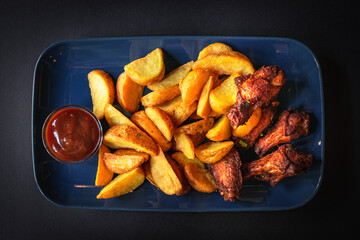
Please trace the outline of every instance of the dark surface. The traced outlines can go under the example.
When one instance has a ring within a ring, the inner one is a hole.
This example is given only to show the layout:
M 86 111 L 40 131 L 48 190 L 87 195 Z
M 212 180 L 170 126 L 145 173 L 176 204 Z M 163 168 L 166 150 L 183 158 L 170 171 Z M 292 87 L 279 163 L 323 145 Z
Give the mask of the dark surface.
M 346 237 L 356 232 L 358 207 L 359 181 L 357 174 L 359 167 L 358 145 L 359 141 L 358 87 L 359 49 L 358 44 L 357 7 L 342 1 L 273 1 L 269 2 L 253 1 L 244 2 L 236 1 L 128 1 L 122 4 L 109 1 L 84 2 L 74 1 L 23 1 L 2 1 L 0 9 L 0 37 L 1 132 L 0 186 L 2 191 L 0 199 L 0 239 L 168 239 L 212 239 L 237 238 L 262 239 L 275 237 L 279 239 L 311 239 L 335 236 Z M 38 57 L 44 49 L 54 42 L 66 39 L 96 37 L 157 36 L 161 35 L 206 35 L 286 37 L 295 39 L 307 45 L 318 58 L 322 71 L 325 101 L 326 137 L 325 167 L 323 183 L 317 195 L 306 205 L 293 210 L 274 212 L 198 213 L 168 213 L 107 211 L 60 208 L 47 201 L 37 189 L 33 175 L 31 153 L 31 105 L 33 69 Z

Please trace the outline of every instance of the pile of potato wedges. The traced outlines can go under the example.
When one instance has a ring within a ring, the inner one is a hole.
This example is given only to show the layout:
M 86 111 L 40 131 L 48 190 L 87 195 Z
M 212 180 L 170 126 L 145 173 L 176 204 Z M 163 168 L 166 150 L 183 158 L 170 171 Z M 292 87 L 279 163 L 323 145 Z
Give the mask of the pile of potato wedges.
M 109 74 L 102 70 L 93 70 L 88 75 L 94 114 L 100 120 L 105 118 L 109 126 L 103 137 L 103 143 L 99 151 L 98 167 L 95 182 L 95 186 L 104 186 L 96 198 L 113 198 L 133 191 L 143 183 L 146 179 L 167 195 L 184 195 L 192 189 L 202 192 L 209 193 L 218 190 L 213 177 L 206 167 L 206 164 L 211 164 L 223 159 L 233 147 L 234 143 L 230 140 L 231 136 L 244 136 L 257 124 L 261 116 L 261 111 L 254 113 L 247 123 L 233 130 L 228 119 L 225 114 L 236 101 L 237 88 L 234 82 L 235 77 L 254 73 L 253 65 L 247 57 L 223 43 L 215 43 L 206 47 L 200 52 L 196 61 L 188 62 L 165 75 L 164 55 L 162 49 L 158 48 L 142 58 L 133 61 L 126 65 L 115 83 Z M 115 99 L 123 110 L 132 114 L 130 120 L 116 106 Z M 143 96 L 145 86 L 153 91 Z

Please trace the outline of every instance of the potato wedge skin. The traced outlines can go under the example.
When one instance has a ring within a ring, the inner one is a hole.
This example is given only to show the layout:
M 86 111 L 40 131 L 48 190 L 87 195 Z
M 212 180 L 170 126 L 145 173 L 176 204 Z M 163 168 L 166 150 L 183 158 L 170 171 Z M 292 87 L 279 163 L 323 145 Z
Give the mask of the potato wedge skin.
M 162 50 L 159 48 L 157 48 L 151 52 L 144 57 L 133 61 L 125 66 L 124 69 L 126 73 L 131 79 L 133 81 L 141 85 L 146 85 L 160 81 L 163 77 L 165 72 L 164 58 Z
M 196 190 L 200 192 L 209 193 L 213 192 L 217 190 L 216 184 L 214 179 L 210 172 L 205 168 L 202 168 L 197 165 L 193 163 L 187 163 L 184 168 L 184 172 L 187 179 L 190 185 Z
M 187 158 L 193 159 L 195 156 L 195 148 L 193 143 L 190 137 L 187 135 L 183 133 L 175 133 L 174 135 L 175 145 L 175 149 L 184 153 Z
M 122 73 L 121 73 L 117 80 L 116 85 L 116 98 L 119 103 L 124 110 L 130 113 L 133 113 L 139 109 L 140 103 L 140 99 L 143 94 L 144 88 L 144 86 L 138 84 L 130 79 L 130 77 L 124 72 Z
M 143 167 L 144 169 L 146 179 L 153 185 L 158 188 L 158 187 L 155 183 L 151 174 L 150 166 L 150 162 L 149 161 L 145 163 L 144 163 Z
M 231 47 L 223 43 L 220 43 L 216 42 L 218 43 L 214 43 L 207 46 L 201 50 L 198 56 L 198 59 L 201 59 L 209 55 L 220 54 L 225 53 L 225 54 L 233 51 Z
M 195 148 L 195 154 L 198 159 L 203 162 L 211 164 L 216 162 L 220 160 L 230 151 L 234 144 L 234 142 L 230 141 L 225 141 L 221 142 L 208 142 L 199 146 Z
M 191 190 L 191 187 L 187 180 L 187 179 L 184 173 L 183 168 L 180 167 L 177 162 L 167 155 L 165 155 L 168 161 L 176 175 L 180 181 L 182 186 L 181 190 L 175 194 L 178 195 L 183 195 L 187 193 Z
M 107 168 L 107 167 L 104 161 L 104 155 L 105 153 L 109 153 L 111 152 L 109 148 L 103 144 L 101 144 L 98 154 L 98 164 L 96 177 L 95 182 L 95 186 L 103 186 L 107 184 L 112 180 L 113 176 L 113 172 Z
M 125 148 L 130 148 L 135 150 L 141 152 L 147 153 L 151 155 L 157 155 L 159 150 L 158 147 L 150 137 L 144 132 L 137 128 L 131 126 L 125 125 L 116 125 L 107 130 L 108 131 L 104 134 L 103 143 L 109 147 L 114 149 Z
M 206 133 L 206 137 L 211 140 L 214 141 L 223 141 L 230 138 L 232 133 L 232 130 L 229 119 L 225 116 L 227 115 L 223 115 L 220 119 L 218 119 L 212 128 Z
M 205 164 L 195 157 L 196 158 L 191 159 L 186 157 L 184 153 L 180 152 L 176 152 L 171 155 L 172 159 L 173 159 L 178 163 L 181 168 L 184 168 L 187 163 L 193 163 L 198 165 L 199 167 L 204 168 L 205 168 Z
M 148 94 L 142 97 L 141 96 L 141 101 L 142 105 L 146 107 L 149 106 L 153 106 L 161 104 L 173 99 L 181 94 L 180 90 L 178 85 L 175 85 L 175 86 L 151 92 Z
M 131 192 L 137 188 L 143 183 L 145 179 L 145 175 L 144 171 L 142 167 L 139 167 L 127 172 L 119 175 L 103 188 L 96 198 L 99 199 L 105 199 L 117 197 L 128 193 Z
M 167 140 L 161 132 L 146 114 L 144 110 L 136 112 L 132 115 L 131 120 L 133 122 L 143 131 L 147 133 L 156 143 L 160 145 L 160 146 L 163 151 L 164 152 L 168 151 L 171 147 L 171 142 Z
M 184 105 L 182 100 L 176 104 L 169 113 L 168 113 L 174 125 L 174 127 L 177 127 L 187 120 L 196 110 L 197 106 L 197 102 L 192 103 L 190 106 L 188 106 Z
M 169 195 L 173 195 L 181 191 L 182 187 L 182 185 L 179 179 L 174 171 L 172 167 L 169 163 L 166 157 L 162 151 L 160 150 L 158 154 L 159 155 L 151 155 L 149 160 L 150 164 L 150 171 L 154 182 L 165 194 Z
M 250 117 L 248 121 L 245 124 L 241 125 L 235 129 L 232 129 L 232 135 L 236 137 L 243 137 L 247 135 L 251 132 L 253 128 L 255 128 L 258 123 L 259 123 L 261 116 L 262 113 L 261 108 L 257 108 Z
M 175 129 L 175 133 L 183 133 L 189 135 L 199 134 L 206 133 L 212 127 L 214 123 L 214 119 L 212 118 L 206 118 L 208 119 L 203 119 L 195 122 L 184 125 Z
M 131 149 L 120 149 L 112 153 L 105 153 L 104 156 L 104 162 L 108 169 L 115 173 L 120 174 L 130 171 L 140 166 L 149 159 L 149 155 L 145 153 L 141 153 Z
M 197 115 L 198 115 L 201 117 L 206 119 L 210 113 L 212 109 L 211 108 L 209 100 L 209 96 L 210 92 L 213 88 L 214 82 L 214 77 L 212 76 L 211 75 L 209 79 L 203 88 L 199 98 L 197 111 Z
M 172 138 L 174 133 L 174 125 L 170 117 L 162 110 L 158 108 L 154 107 L 147 107 L 145 110 L 146 115 L 149 117 L 168 141 L 171 141 Z
M 161 81 L 151 84 L 147 85 L 148 88 L 153 91 L 157 91 L 163 89 L 171 87 L 178 85 L 181 80 L 185 77 L 187 73 L 191 71 L 194 61 L 191 61 L 175 69 L 165 76 Z
M 93 112 L 96 117 L 100 120 L 104 118 L 105 114 L 105 107 L 107 103 L 113 104 L 115 97 L 115 88 L 114 83 L 110 75 L 106 72 L 102 70 L 94 70 L 88 73 L 88 78 L 91 95 L 93 106 Z
M 136 125 L 111 104 L 107 104 L 105 108 L 105 118 L 110 127 L 123 124 L 135 127 L 137 127 Z

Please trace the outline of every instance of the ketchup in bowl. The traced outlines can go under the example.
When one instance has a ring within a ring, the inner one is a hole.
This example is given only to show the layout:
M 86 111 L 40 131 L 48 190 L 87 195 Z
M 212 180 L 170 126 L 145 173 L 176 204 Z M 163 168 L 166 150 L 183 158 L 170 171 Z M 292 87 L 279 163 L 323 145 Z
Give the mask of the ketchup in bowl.
M 102 141 L 102 131 L 101 124 L 97 118 L 91 113 L 91 111 L 83 107 L 74 105 L 69 105 L 57 109 L 50 114 L 46 120 L 43 127 L 43 142 L 46 149 L 52 157 L 59 161 L 67 163 L 78 163 L 86 161 L 96 153 Z

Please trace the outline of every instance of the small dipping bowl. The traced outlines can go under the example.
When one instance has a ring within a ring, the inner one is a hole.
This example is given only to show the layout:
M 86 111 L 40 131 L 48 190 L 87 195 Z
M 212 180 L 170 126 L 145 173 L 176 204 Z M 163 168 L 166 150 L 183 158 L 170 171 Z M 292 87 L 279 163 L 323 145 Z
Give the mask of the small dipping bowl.
M 42 130 L 42 140 L 45 148 L 50 155 L 55 159 L 60 162 L 68 164 L 77 164 L 85 162 L 91 158 L 98 150 L 103 140 L 103 130 L 100 122 L 94 114 L 87 108 L 77 105 L 67 105 L 54 110 L 45 120 Z

